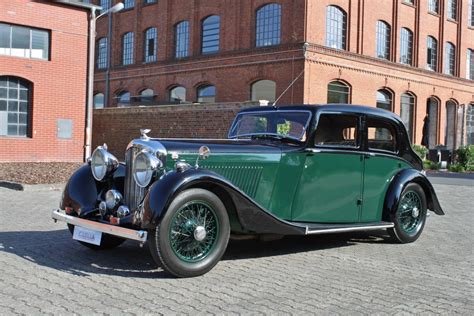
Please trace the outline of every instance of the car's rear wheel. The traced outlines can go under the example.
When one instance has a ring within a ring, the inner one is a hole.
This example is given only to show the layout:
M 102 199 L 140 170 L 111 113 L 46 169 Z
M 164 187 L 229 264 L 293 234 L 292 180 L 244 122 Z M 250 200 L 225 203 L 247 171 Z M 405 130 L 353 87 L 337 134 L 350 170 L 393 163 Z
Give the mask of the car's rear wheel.
M 224 204 L 213 192 L 201 189 L 189 189 L 181 193 L 173 200 L 158 226 L 149 233 L 149 247 L 154 260 L 172 275 L 179 277 L 192 277 L 201 275 L 211 270 L 223 256 L 227 246 L 230 234 L 230 228 L 228 216 Z
M 406 186 L 402 193 L 397 210 L 392 216 L 392 220 L 395 226 L 388 231 L 392 238 L 401 243 L 407 243 L 412 242 L 418 239 L 422 232 L 426 221 L 427 207 L 426 197 L 422 188 L 417 183 L 411 183 Z
M 91 249 L 96 250 L 101 250 L 112 249 L 119 246 L 120 245 L 125 241 L 125 239 L 114 236 L 107 234 L 102 234 L 101 240 L 101 244 L 100 245 L 96 245 L 80 241 L 77 241 L 81 244 Z M 74 225 L 68 224 L 68 229 L 73 236 L 74 232 Z

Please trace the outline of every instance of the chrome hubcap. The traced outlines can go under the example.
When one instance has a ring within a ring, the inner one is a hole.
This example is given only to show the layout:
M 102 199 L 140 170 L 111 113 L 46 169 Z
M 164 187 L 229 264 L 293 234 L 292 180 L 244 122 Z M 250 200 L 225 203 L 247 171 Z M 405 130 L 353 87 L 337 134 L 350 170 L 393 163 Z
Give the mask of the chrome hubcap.
M 418 218 L 418 217 L 420 213 L 419 209 L 416 207 L 414 209 L 413 207 L 412 213 L 412 217 L 414 218 Z
M 199 241 L 203 241 L 206 237 L 207 233 L 204 227 L 202 226 L 197 226 L 194 231 L 194 236 L 195 240 Z

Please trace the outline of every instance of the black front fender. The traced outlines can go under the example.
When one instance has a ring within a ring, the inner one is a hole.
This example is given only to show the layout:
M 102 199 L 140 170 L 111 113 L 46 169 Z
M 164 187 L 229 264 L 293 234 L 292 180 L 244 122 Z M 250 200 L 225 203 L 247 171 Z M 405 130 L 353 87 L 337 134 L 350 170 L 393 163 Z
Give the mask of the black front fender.
M 233 210 L 237 216 L 242 230 L 252 233 L 265 234 L 297 235 L 306 233 L 304 227 L 299 227 L 278 218 L 268 211 L 261 207 L 242 191 L 236 187 L 226 179 L 214 172 L 206 170 L 192 168 L 182 172 L 171 172 L 163 176 L 151 186 L 144 202 L 144 208 L 141 220 L 141 227 L 148 229 L 156 227 L 166 212 L 173 199 L 181 192 L 189 188 L 193 188 L 197 187 L 211 190 L 219 196 L 226 206 L 232 206 Z
M 404 169 L 394 176 L 392 180 L 386 195 L 384 207 L 383 220 L 390 221 L 391 215 L 395 214 L 397 210 L 401 195 L 406 186 L 410 183 L 418 183 L 423 189 L 426 196 L 428 209 L 439 215 L 444 215 L 444 211 L 442 209 L 432 185 L 425 175 L 415 169 Z

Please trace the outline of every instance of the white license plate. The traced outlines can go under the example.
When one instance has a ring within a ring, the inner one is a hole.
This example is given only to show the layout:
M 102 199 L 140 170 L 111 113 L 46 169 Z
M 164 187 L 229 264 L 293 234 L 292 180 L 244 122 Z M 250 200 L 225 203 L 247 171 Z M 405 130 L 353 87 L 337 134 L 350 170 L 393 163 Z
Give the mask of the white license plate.
M 74 230 L 73 239 L 84 242 L 92 244 L 99 246 L 101 242 L 102 232 L 96 231 L 81 227 L 77 226 L 75 226 Z

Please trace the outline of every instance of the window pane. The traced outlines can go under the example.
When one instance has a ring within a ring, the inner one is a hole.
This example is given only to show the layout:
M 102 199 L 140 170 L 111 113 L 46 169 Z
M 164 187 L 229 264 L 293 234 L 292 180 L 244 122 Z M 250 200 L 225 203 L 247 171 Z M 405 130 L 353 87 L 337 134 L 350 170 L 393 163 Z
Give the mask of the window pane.
M 437 71 L 437 40 L 430 36 L 428 36 L 427 41 L 427 68 L 430 70 Z
M 203 54 L 207 53 L 211 53 L 219 51 L 220 33 L 220 16 L 211 16 L 207 18 L 202 22 L 202 36 L 201 51 Z
M 256 46 L 259 47 L 276 45 L 280 44 L 281 28 L 281 4 L 269 4 L 262 7 L 257 11 L 256 18 Z
M 391 93 L 386 90 L 381 90 L 377 91 L 377 102 L 376 104 L 377 108 L 385 109 L 386 110 L 390 111 L 392 110 L 392 106 Z
M 474 27 L 474 0 L 469 0 L 468 9 L 468 25 L 472 27 Z
M 395 152 L 397 151 L 396 140 L 396 132 L 391 124 L 382 120 L 378 119 L 369 118 L 367 122 L 368 130 L 368 143 L 369 149 L 380 150 Z
M 214 103 L 215 101 L 216 91 L 215 86 L 206 86 L 198 88 L 198 97 L 197 102 L 202 103 Z
M 31 39 L 32 43 L 31 58 L 46 59 L 50 58 L 49 57 L 49 32 L 45 31 L 36 30 L 32 30 L 32 34 L 31 32 L 32 37 Z
M 0 23 L 0 55 L 10 55 L 10 43 L 11 37 L 10 35 L 11 29 L 10 25 Z
M 104 94 L 100 93 L 94 95 L 93 104 L 95 109 L 105 108 L 104 107 Z
M 439 3 L 438 5 L 439 0 L 429 0 L 429 11 L 434 13 L 438 13 L 439 7 Z
M 323 114 L 319 116 L 315 137 L 315 145 L 318 146 L 345 147 L 358 147 L 358 122 L 359 120 L 357 116 L 333 114 Z
M 29 85 L 26 81 L 12 77 L 4 76 L 0 78 L 0 80 L 2 87 L 0 87 L 0 126 L 0 135 L 19 136 L 26 136 L 28 120 L 28 102 L 29 97 L 28 93 Z M 19 125 L 25 125 L 22 127 Z
M 97 68 L 99 69 L 103 69 L 107 68 L 107 53 L 108 48 L 107 43 L 108 39 L 104 37 L 104 38 L 99 39 L 97 47 Z
M 135 1 L 133 0 L 124 0 L 124 9 L 130 9 L 134 7 L 135 3 Z
M 377 21 L 376 28 L 377 41 L 376 50 L 376 56 L 379 58 L 386 59 L 390 59 L 390 26 L 386 23 L 382 21 Z
M 151 89 L 144 89 L 140 94 L 140 100 L 143 102 L 153 102 L 155 95 L 154 96 L 154 91 Z
M 262 80 L 255 82 L 252 86 L 251 90 L 252 94 L 251 99 L 253 101 L 266 100 L 270 102 L 274 102 L 276 98 L 276 84 L 274 81 L 268 80 Z
M 444 67 L 445 65 L 444 73 L 450 75 L 454 75 L 455 69 L 455 49 L 454 45 L 448 42 L 447 41 L 445 48 L 445 54 Z
M 155 28 L 151 28 L 145 31 L 145 62 L 155 62 L 157 59 L 157 29 Z
M 409 94 L 402 94 L 401 99 L 401 109 L 400 116 L 406 128 L 410 141 L 412 141 L 413 135 L 413 120 L 414 110 L 415 100 L 414 96 L 413 96 Z
M 413 40 L 413 36 L 412 32 L 408 29 L 406 28 L 402 28 L 401 31 L 401 37 L 400 58 L 400 62 L 407 65 L 412 65 L 412 60 Z
M 326 14 L 326 46 L 333 48 L 340 49 L 346 49 L 346 34 L 347 30 L 346 21 L 346 13 L 337 7 L 335 6 L 328 6 Z
M 350 92 L 348 86 L 340 82 L 334 82 L 328 83 L 328 99 L 327 103 L 345 103 L 345 104 L 349 103 L 349 96 Z
M 133 64 L 134 52 L 134 33 L 130 32 L 126 33 L 123 37 L 122 45 L 123 55 L 123 60 L 122 64 L 124 65 L 128 65 Z
M 182 102 L 186 101 L 186 89 L 183 87 L 176 87 L 170 90 L 170 101 L 175 102 Z
M 30 34 L 31 30 L 27 28 L 14 26 L 12 28 L 12 44 L 11 55 L 18 57 L 30 57 Z
M 183 58 L 188 56 L 189 54 L 189 23 L 188 21 L 184 21 L 176 25 L 175 30 L 175 57 L 178 58 Z
M 474 50 L 470 49 L 468 49 L 467 52 L 467 62 L 466 77 L 467 79 L 474 80 Z
M 447 3 L 447 14 L 449 19 L 457 20 L 457 0 L 448 0 Z

